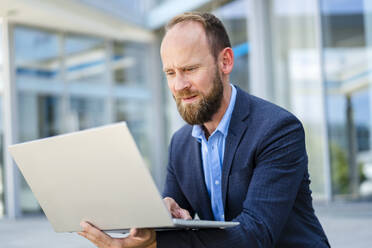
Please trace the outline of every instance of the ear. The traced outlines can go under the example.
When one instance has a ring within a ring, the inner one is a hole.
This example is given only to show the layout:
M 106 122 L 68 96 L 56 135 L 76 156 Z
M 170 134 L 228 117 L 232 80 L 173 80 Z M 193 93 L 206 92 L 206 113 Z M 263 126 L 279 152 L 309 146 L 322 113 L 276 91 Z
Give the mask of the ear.
M 221 51 L 219 55 L 219 59 L 220 69 L 222 73 L 226 75 L 230 74 L 233 68 L 234 62 L 234 56 L 233 51 L 230 47 L 226 47 Z

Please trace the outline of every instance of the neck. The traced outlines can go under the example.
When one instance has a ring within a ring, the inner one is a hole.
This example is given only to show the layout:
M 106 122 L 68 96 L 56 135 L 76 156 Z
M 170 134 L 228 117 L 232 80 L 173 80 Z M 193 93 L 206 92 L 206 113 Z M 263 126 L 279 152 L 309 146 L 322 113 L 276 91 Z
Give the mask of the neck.
M 218 111 L 212 116 L 212 120 L 203 124 L 203 128 L 205 132 L 205 137 L 208 139 L 209 136 L 215 131 L 223 117 L 229 105 L 232 90 L 230 84 L 227 84 L 227 86 L 224 91 L 222 100 L 221 105 Z

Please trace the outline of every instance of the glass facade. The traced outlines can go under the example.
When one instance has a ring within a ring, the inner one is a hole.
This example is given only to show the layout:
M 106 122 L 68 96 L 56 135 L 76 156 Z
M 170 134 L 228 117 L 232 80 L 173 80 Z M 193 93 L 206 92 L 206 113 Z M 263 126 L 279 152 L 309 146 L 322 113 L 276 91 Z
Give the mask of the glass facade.
M 115 101 L 115 121 L 126 121 L 129 128 L 145 161 L 147 165 L 151 165 L 152 154 L 151 153 L 152 148 L 150 140 L 152 128 L 151 130 L 151 117 L 149 100 L 129 100 L 119 99 Z
M 152 93 L 151 88 L 152 81 L 149 73 L 151 65 L 149 57 L 150 51 L 150 46 L 145 43 L 129 41 L 114 41 L 112 44 L 112 52 L 110 61 L 111 67 L 110 71 L 111 73 L 113 92 L 113 121 L 117 122 L 122 121 L 126 121 L 130 130 L 147 165 L 153 170 L 154 158 L 153 150 L 151 149 L 152 139 L 154 130 L 152 128 L 152 112 L 157 110 L 151 106 Z
M 4 154 L 3 139 L 4 135 L 3 134 L 2 107 L 2 96 L 0 93 L 0 218 L 3 217 L 3 216 L 5 212 L 5 208 L 4 203 L 5 205 L 4 199 L 5 201 L 4 190 Z M 0 78 L 2 77 L 1 72 L 0 70 Z M 1 67 L 1 62 L 0 64 L 0 69 Z M 0 46 L 1 48 L 1 43 Z M 1 30 L 0 31 L 1 34 Z M 1 81 L 0 83 L 1 85 Z
M 233 0 L 229 1 L 207 1 L 201 8 L 212 12 L 222 20 L 229 34 L 234 52 L 235 63 L 230 82 L 248 91 L 261 83 L 250 81 L 255 71 L 250 71 L 255 43 L 255 37 L 270 37 L 261 48 L 267 48 L 270 62 L 262 67 L 273 73 L 267 90 L 270 100 L 294 113 L 303 123 L 305 130 L 312 190 L 315 198 L 324 199 L 330 184 L 334 198 L 354 199 L 372 195 L 372 114 L 371 88 L 372 46 L 372 2 L 368 0 L 266 0 L 261 6 L 259 0 Z M 168 143 L 173 132 L 184 124 L 178 113 L 164 77 L 160 79 L 162 74 L 159 54 L 153 51 L 155 46 L 157 51 L 163 34 L 163 29 L 149 30 L 155 38 L 147 42 L 131 37 L 126 40 L 118 40 L 79 33 L 16 24 L 9 26 L 13 36 L 15 81 L 17 89 L 18 142 L 22 142 L 121 121 L 126 121 L 147 164 L 153 172 L 165 169 L 164 159 L 154 155 L 154 150 L 167 154 L 166 147 L 155 150 L 152 144 Z M 112 15 L 126 23 L 145 26 L 145 12 L 160 5 L 172 7 L 169 1 L 139 1 L 134 5 L 129 1 L 108 1 L 114 4 L 109 6 L 97 0 L 78 0 L 80 2 Z M 22 213 L 40 213 L 40 208 L 26 182 L 22 178 L 19 195 Z M 0 217 L 4 214 L 3 116 L 0 111 Z M 250 20 L 252 3 L 256 3 L 257 10 L 265 7 L 264 15 L 268 23 Z M 2 107 L 1 44 L 0 38 L 0 108 Z M 132 13 L 123 13 L 119 8 L 123 8 Z M 250 30 L 257 25 L 263 29 Z M 266 32 L 264 36 L 256 32 Z
M 324 168 L 324 149 L 328 149 L 323 141 L 324 137 L 322 130 L 324 124 L 323 107 L 322 83 L 320 69 L 320 52 L 319 43 L 317 39 L 318 35 L 317 16 L 318 10 L 316 1 L 310 0 L 301 1 L 293 0 L 272 0 L 270 3 L 271 13 L 272 37 L 274 76 L 273 94 L 276 103 L 291 111 L 300 119 L 304 126 L 306 138 L 306 143 L 309 160 L 309 170 L 311 178 L 311 188 L 315 197 L 320 197 L 324 196 L 325 183 Z
M 64 59 L 65 78 L 71 91 L 83 92 L 92 85 L 101 84 L 106 83 L 105 75 L 105 71 L 107 71 L 107 67 L 105 63 L 105 48 L 104 40 L 99 38 L 83 36 L 81 35 L 67 35 L 64 41 L 64 48 L 63 52 L 65 60 Z
M 147 82 L 146 78 L 147 76 L 147 72 L 146 70 L 148 67 L 146 63 L 148 56 L 148 50 L 145 44 L 138 43 L 132 42 L 113 42 L 113 52 L 112 63 L 113 75 L 115 84 L 120 85 L 127 86 L 146 87 Z
M 3 128 L 2 115 L 3 117 L 2 111 L 3 109 L 2 104 L 3 78 L 2 72 L 3 64 L 3 55 L 2 50 L 3 46 L 2 41 L 3 43 L 2 36 L 2 25 L 0 21 L 0 219 L 4 214 L 5 209 L 4 204 L 4 165 L 3 160 L 4 162 L 3 150 L 4 152 L 3 143 Z
M 152 164 L 152 155 L 149 148 L 150 140 L 150 114 L 149 110 L 151 94 L 147 81 L 149 77 L 146 73 L 149 65 L 146 59 L 148 44 L 144 43 L 124 42 L 109 41 L 101 38 L 67 33 L 58 33 L 53 31 L 21 26 L 15 26 L 14 31 L 15 55 L 15 64 L 18 104 L 19 134 L 19 142 L 32 140 L 84 129 L 119 121 L 126 121 L 148 165 Z M 33 213 L 41 211 L 37 202 L 24 179 L 21 182 L 20 202 L 23 213 Z
M 371 79 L 370 73 L 371 63 L 371 55 L 370 51 L 372 28 L 371 12 L 372 8 L 370 1 L 358 0 L 344 0 L 340 6 L 339 1 L 331 0 L 323 0 L 321 5 L 323 42 L 322 50 L 324 54 L 327 116 L 327 121 L 329 133 L 329 148 L 331 156 L 333 194 L 337 197 L 356 197 L 368 195 L 372 193 L 371 183 L 364 173 L 371 165 L 372 159 L 370 151 L 371 143 Z
M 102 125 L 108 123 L 105 123 L 105 118 L 104 99 L 101 98 L 83 97 L 72 96 L 70 99 L 69 119 L 69 128 L 73 130 L 80 130 Z
M 15 67 L 18 103 L 18 135 L 19 143 L 62 133 L 61 112 L 60 103 L 61 75 L 60 45 L 58 35 L 54 32 L 33 28 L 18 26 L 14 28 Z M 39 205 L 23 177 L 20 184 L 20 206 L 23 213 L 31 213 L 37 211 L 41 211 Z

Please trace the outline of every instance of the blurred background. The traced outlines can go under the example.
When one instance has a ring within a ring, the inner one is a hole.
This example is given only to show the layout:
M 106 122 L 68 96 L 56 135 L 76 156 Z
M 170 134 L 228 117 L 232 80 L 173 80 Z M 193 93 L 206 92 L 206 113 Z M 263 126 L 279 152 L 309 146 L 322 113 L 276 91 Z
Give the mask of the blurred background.
M 173 132 L 183 125 L 166 83 L 159 54 L 164 24 L 174 16 L 186 11 L 211 11 L 224 22 L 231 39 L 236 61 L 230 81 L 252 94 L 273 102 L 293 112 L 302 122 L 305 128 L 313 197 L 322 223 L 335 247 L 372 247 L 372 241 L 368 238 L 372 233 L 367 227 L 372 225 L 372 27 L 372 1 L 364 0 L 141 0 L 0 0 L 0 231 L 0 246 L 2 232 L 7 233 L 8 247 L 33 247 L 16 245 L 18 228 L 39 230 L 55 235 L 44 222 L 41 208 L 7 151 L 7 145 L 84 129 L 120 121 L 126 121 L 160 190 L 164 184 L 168 142 Z M 342 224 L 347 226 L 340 230 Z M 29 233 L 31 239 L 35 234 Z

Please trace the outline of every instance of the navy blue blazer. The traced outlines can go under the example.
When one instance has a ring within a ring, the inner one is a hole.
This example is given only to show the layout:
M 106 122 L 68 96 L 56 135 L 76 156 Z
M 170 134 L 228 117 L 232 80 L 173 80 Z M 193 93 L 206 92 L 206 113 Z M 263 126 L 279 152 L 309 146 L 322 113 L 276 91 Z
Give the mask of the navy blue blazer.
M 226 247 L 281 247 L 286 248 L 329 247 L 326 236 L 313 210 L 306 154 L 304 130 L 299 120 L 287 111 L 273 104 L 259 98 L 249 95 L 237 87 L 237 96 L 226 140 L 224 159 L 222 169 L 222 195 L 226 221 L 240 221 L 240 226 L 226 229 L 212 229 L 192 231 L 173 231 L 157 232 L 157 246 L 161 248 L 166 247 L 209 247 L 213 248 Z M 200 145 L 191 135 L 192 126 L 186 125 L 173 135 L 169 149 L 169 160 L 165 188 L 163 196 L 172 197 L 183 208 L 188 210 L 193 217 L 196 213 L 202 220 L 213 220 L 210 199 L 206 189 L 203 172 Z

